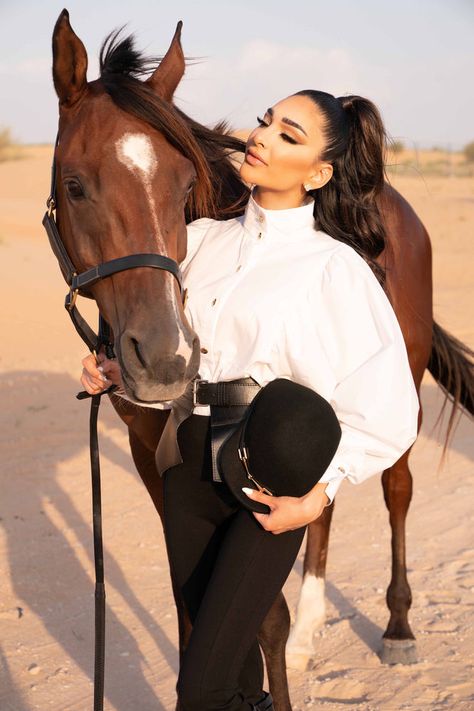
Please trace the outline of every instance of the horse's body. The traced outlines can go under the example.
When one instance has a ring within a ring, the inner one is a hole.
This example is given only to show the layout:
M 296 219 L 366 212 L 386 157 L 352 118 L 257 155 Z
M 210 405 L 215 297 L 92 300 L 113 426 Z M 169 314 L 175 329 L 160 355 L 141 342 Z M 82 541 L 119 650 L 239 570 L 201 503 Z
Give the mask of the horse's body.
M 88 84 L 85 75 L 88 55 L 71 28 L 65 11 L 56 24 L 53 40 L 54 59 L 53 75 L 60 102 L 60 149 L 57 154 L 58 178 L 58 220 L 64 241 L 75 266 L 85 269 L 95 263 L 134 252 L 158 250 L 181 262 L 185 253 L 185 229 L 184 212 L 186 193 L 197 173 L 187 217 L 209 216 L 221 219 L 241 214 L 248 195 L 227 153 L 244 148 L 236 138 L 201 127 L 171 105 L 173 93 L 185 69 L 178 30 L 167 53 L 146 84 L 133 78 L 140 70 L 139 58 L 129 45 L 112 47 L 102 59 L 101 80 Z M 133 460 L 161 517 L 163 513 L 162 486 L 154 464 L 156 449 L 168 412 L 145 407 L 147 400 L 170 400 L 179 395 L 198 370 L 199 341 L 187 322 L 171 276 L 142 269 L 119 274 L 92 288 L 92 295 L 113 330 L 118 358 L 126 377 L 126 391 L 140 406 L 111 394 L 112 404 L 128 427 Z M 433 323 L 430 241 L 421 223 L 404 199 L 387 185 L 379 200 L 387 232 L 387 246 L 380 259 L 387 271 L 386 288 L 402 328 L 417 389 L 427 366 L 455 403 L 473 411 L 473 376 L 466 349 Z M 412 661 L 414 653 L 414 638 L 406 618 L 411 601 L 405 566 L 405 519 L 411 496 L 411 478 L 407 453 L 381 477 L 392 528 L 393 569 L 387 599 L 391 615 L 385 638 L 390 641 L 388 661 Z M 309 527 L 303 593 L 288 649 L 300 665 L 312 654 L 312 634 L 323 613 L 308 599 L 310 591 L 322 593 L 332 506 Z M 289 612 L 281 593 L 263 624 L 259 637 L 266 659 L 270 685 L 277 711 L 291 710 L 286 676 L 285 647 L 289 631 Z M 175 589 L 180 631 L 180 653 L 185 647 L 190 628 L 179 595 Z

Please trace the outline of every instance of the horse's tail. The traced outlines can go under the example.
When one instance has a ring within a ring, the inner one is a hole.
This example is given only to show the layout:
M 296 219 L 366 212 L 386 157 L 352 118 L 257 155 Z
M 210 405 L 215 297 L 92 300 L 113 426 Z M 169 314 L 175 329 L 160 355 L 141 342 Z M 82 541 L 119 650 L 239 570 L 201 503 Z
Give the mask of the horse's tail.
M 443 459 L 453 430 L 457 410 L 464 410 L 474 416 L 474 352 L 459 340 L 451 335 L 438 324 L 433 321 L 433 333 L 432 348 L 428 367 L 429 371 L 445 393 L 445 397 L 437 423 L 443 415 L 449 399 L 452 403 L 443 450 Z

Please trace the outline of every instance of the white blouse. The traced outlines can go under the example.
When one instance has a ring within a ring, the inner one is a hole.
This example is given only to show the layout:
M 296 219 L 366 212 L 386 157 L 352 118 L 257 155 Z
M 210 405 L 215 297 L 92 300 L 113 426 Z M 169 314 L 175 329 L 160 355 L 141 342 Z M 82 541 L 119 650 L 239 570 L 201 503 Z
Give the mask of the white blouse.
M 416 439 L 419 404 L 400 327 L 388 298 L 368 265 L 351 247 L 314 228 L 313 201 L 301 207 L 282 210 L 263 210 L 251 196 L 244 217 L 224 221 L 200 219 L 188 225 L 188 250 L 181 267 L 188 296 L 185 313 L 201 342 L 200 378 L 210 381 L 231 380 L 251 375 L 262 387 L 277 377 L 284 377 L 313 389 L 330 402 L 340 422 L 342 434 L 335 456 L 320 481 L 328 484 L 325 491 L 331 501 L 345 476 L 353 483 L 359 483 L 393 465 Z M 193 414 L 210 415 L 210 406 L 196 405 Z

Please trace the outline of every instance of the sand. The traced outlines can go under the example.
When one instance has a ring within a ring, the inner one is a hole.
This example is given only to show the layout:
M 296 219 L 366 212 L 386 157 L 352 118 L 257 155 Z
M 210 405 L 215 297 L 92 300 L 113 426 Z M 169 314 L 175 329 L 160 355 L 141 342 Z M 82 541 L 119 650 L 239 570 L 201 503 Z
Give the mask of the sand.
M 50 147 L 29 147 L 24 159 L 0 164 L 0 285 L 2 346 L 0 360 L 2 419 L 0 430 L 0 710 L 5 711 L 83 711 L 92 707 L 93 641 L 93 575 L 87 423 L 88 405 L 75 400 L 83 348 L 62 306 L 66 289 L 40 224 L 49 182 Z M 359 487 L 345 484 L 338 497 L 330 544 L 327 590 L 329 618 L 317 638 L 317 651 L 308 672 L 289 672 L 294 711 L 322 707 L 329 710 L 442 709 L 474 709 L 474 639 L 473 463 L 474 449 L 472 421 L 461 417 L 444 469 L 437 471 L 444 433 L 432 429 L 441 405 L 441 393 L 427 374 L 422 391 L 425 419 L 411 459 L 415 491 L 408 521 L 408 566 L 414 601 L 410 618 L 418 643 L 419 663 L 409 666 L 382 667 L 377 654 L 388 617 L 384 598 L 390 568 L 389 529 L 379 481 L 375 478 Z M 172 711 L 178 661 L 176 622 L 160 523 L 130 460 L 126 430 L 107 401 L 100 417 L 108 612 L 107 631 L 106 710 Z M 452 333 L 474 347 L 474 285 L 472 280 L 474 209 L 474 181 L 470 178 L 424 176 L 413 170 L 413 175 L 392 176 L 392 182 L 411 202 L 429 230 L 433 244 L 436 319 Z M 292 611 L 296 603 L 302 570 L 302 552 L 284 588 Z

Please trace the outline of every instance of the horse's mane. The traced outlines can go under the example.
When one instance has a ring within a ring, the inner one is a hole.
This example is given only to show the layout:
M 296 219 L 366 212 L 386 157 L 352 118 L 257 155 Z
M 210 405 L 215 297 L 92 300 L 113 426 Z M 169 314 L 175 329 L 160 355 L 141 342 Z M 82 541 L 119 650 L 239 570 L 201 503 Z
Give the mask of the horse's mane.
M 121 29 L 110 34 L 103 43 L 100 52 L 100 78 L 107 92 L 118 107 L 142 120 L 164 135 L 167 141 L 192 162 L 197 174 L 197 181 L 191 193 L 186 210 L 187 220 L 205 217 L 224 219 L 242 214 L 249 195 L 249 189 L 240 179 L 238 172 L 231 159 L 232 153 L 244 151 L 244 142 L 229 134 L 229 126 L 223 120 L 212 129 L 196 122 L 174 105 L 159 97 L 143 79 L 159 64 L 161 58 L 146 57 L 136 48 L 133 34 L 120 40 Z

